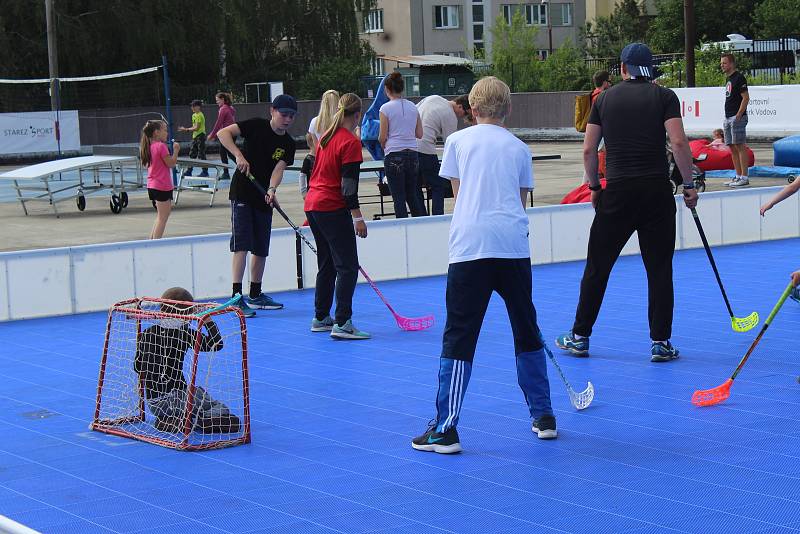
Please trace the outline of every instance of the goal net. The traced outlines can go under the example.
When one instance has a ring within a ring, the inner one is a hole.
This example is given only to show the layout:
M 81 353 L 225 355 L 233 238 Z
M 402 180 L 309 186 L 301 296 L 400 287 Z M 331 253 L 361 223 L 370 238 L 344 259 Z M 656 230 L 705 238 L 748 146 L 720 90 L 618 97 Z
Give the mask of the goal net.
M 198 450 L 236 445 L 250 442 L 249 399 L 246 329 L 244 319 L 238 308 L 151 298 L 136 298 L 117 303 L 110 309 L 99 376 L 93 430 L 144 441 L 181 450 Z

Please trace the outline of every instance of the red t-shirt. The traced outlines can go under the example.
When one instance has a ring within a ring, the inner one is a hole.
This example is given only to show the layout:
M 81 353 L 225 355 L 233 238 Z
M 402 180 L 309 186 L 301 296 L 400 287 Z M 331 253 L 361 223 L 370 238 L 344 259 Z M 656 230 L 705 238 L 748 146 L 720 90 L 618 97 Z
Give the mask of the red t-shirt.
M 360 141 L 349 131 L 343 128 L 338 128 L 326 146 L 318 145 L 314 167 L 309 182 L 309 187 L 304 204 L 304 211 L 317 211 L 328 212 L 343 209 L 346 205 L 341 191 L 342 181 L 341 170 L 343 165 L 350 163 L 359 163 L 363 161 Z

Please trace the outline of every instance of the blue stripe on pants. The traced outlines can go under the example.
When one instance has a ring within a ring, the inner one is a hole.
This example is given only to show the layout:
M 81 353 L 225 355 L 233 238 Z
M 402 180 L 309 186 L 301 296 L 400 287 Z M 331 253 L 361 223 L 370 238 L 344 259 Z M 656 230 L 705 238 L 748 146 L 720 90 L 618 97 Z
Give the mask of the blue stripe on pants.
M 518 353 L 516 359 L 517 373 L 519 386 L 522 390 L 532 418 L 536 419 L 544 415 L 552 415 L 549 386 L 547 371 L 545 349 L 543 348 L 536 351 Z
M 443 432 L 457 425 L 465 393 L 470 379 L 472 366 L 471 362 L 446 358 L 440 358 L 439 387 L 437 397 L 437 432 Z

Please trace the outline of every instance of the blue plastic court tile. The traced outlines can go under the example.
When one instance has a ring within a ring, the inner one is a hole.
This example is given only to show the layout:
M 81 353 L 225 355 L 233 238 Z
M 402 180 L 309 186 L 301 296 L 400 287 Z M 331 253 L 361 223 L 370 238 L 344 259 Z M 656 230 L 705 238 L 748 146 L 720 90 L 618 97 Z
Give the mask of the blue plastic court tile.
M 612 533 L 713 532 L 774 533 L 800 531 L 796 409 L 800 401 L 799 367 L 793 351 L 800 322 L 800 306 L 788 300 L 735 382 L 730 399 L 717 407 L 695 408 L 690 401 L 693 390 L 719 385 L 728 377 L 758 332 L 734 333 L 703 250 L 678 251 L 675 258 L 676 289 L 673 342 L 681 349 L 681 359 L 662 366 L 650 363 L 645 273 L 639 257 L 622 257 L 615 268 L 592 339 L 590 358 L 576 358 L 556 350 L 555 355 L 574 388 L 582 390 L 590 379 L 597 389 L 593 405 L 582 413 L 573 410 L 559 375 L 549 366 L 552 401 L 560 439 L 544 443 L 531 433 L 528 412 L 517 384 L 512 337 L 504 305 L 496 295 L 489 305 L 459 426 L 464 453 L 453 457 L 411 450 L 409 441 L 424 430 L 435 409 L 436 382 L 444 321 L 444 277 L 379 283 L 391 303 L 402 315 L 436 314 L 436 324 L 427 332 L 402 332 L 368 286 L 357 287 L 354 320 L 375 337 L 360 344 L 341 343 L 307 331 L 314 291 L 297 291 L 276 296 L 287 308 L 248 321 L 252 444 L 202 453 L 179 452 L 86 430 L 94 408 L 106 313 L 4 323 L 0 329 L 1 422 L 6 438 L 0 446 L 0 512 L 44 532 L 247 532 L 520 533 L 541 532 Z M 714 253 L 734 310 L 741 315 L 757 310 L 764 320 L 796 266 L 800 239 L 715 248 Z M 583 262 L 534 267 L 534 299 L 547 343 L 572 325 Z

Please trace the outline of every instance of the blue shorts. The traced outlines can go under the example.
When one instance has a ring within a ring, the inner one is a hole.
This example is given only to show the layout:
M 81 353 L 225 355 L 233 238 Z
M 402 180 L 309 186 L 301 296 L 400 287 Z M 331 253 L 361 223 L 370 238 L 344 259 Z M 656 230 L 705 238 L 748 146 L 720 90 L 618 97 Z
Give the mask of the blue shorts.
M 249 251 L 256 256 L 267 257 L 269 252 L 273 209 L 269 206 L 266 211 L 255 208 L 241 201 L 231 201 L 231 224 L 232 230 L 231 234 L 230 247 L 231 252 Z

